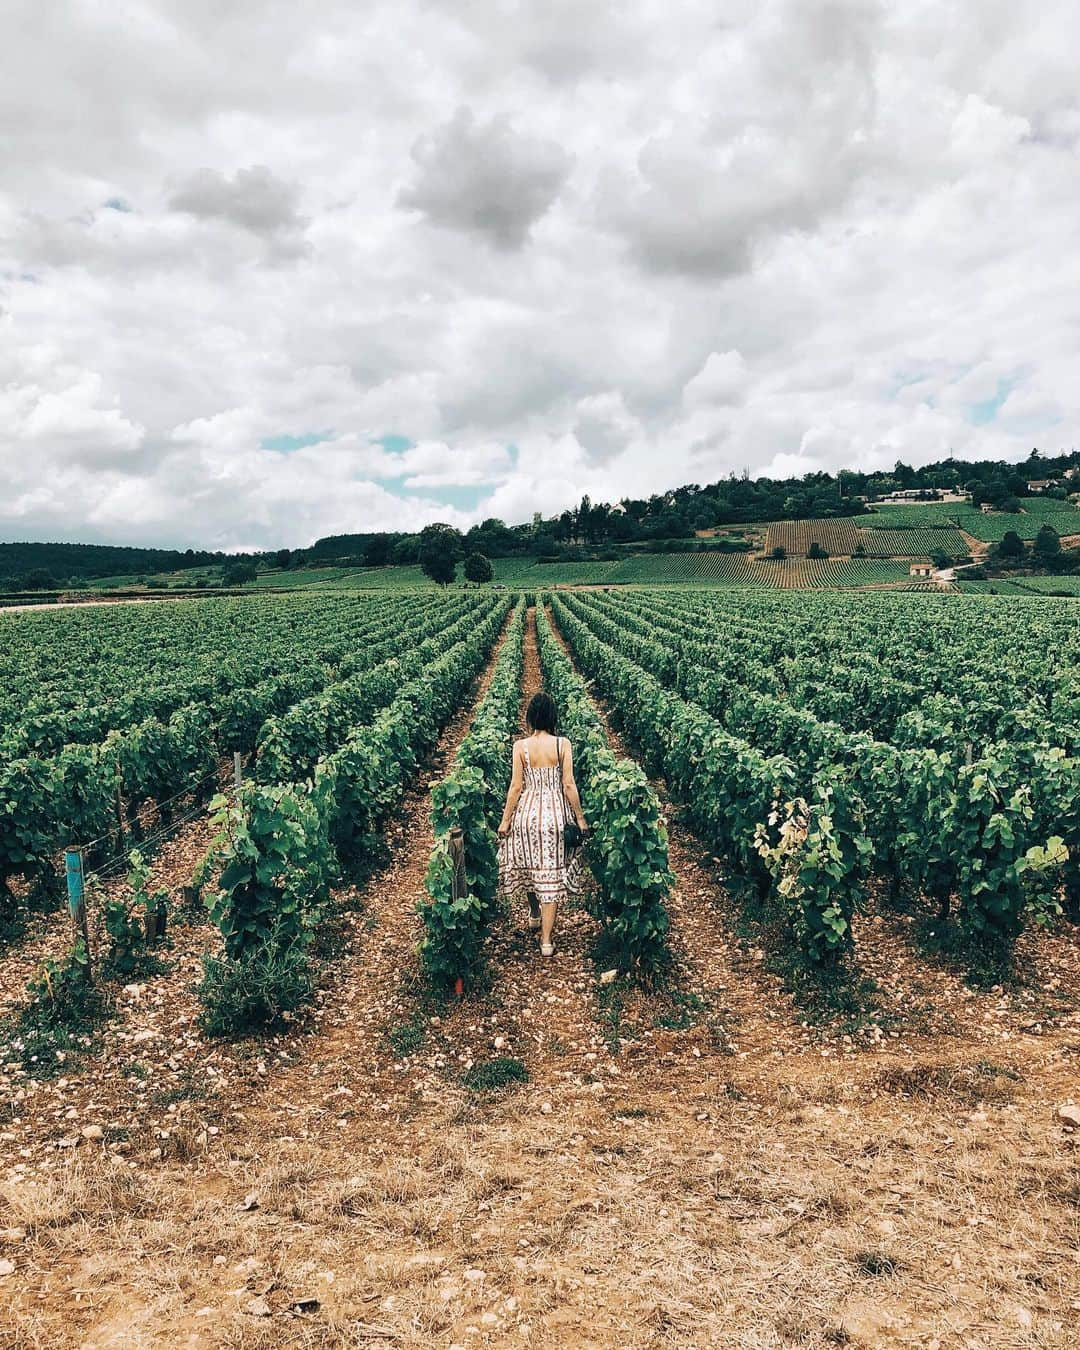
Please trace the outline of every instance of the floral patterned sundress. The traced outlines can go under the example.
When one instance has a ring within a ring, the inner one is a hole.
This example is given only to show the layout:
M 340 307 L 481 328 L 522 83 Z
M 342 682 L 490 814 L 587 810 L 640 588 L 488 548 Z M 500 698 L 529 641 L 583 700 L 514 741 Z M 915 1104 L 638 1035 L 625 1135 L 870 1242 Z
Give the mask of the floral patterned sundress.
M 563 791 L 561 764 L 535 767 L 530 763 L 528 742 L 523 742 L 523 785 L 508 834 L 499 840 L 499 895 L 512 903 L 532 893 L 542 905 L 561 901 L 580 890 L 583 861 L 581 848 L 567 850 L 563 836 L 563 826 L 572 815 Z

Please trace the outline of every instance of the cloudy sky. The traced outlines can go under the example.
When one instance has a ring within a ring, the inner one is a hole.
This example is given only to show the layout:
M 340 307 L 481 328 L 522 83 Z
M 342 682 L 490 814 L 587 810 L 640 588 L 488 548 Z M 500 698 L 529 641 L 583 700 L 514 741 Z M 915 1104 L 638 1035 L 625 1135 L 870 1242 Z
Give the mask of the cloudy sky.
M 323 533 L 554 513 L 586 492 L 606 500 L 742 471 L 784 474 L 822 467 L 1021 453 L 1073 445 L 1080 397 L 1080 117 L 1076 72 L 1080 11 L 1073 0 L 724 0 L 463 0 L 457 4 L 339 0 L 7 0 L 0 100 L 0 539 L 77 539 L 226 547 L 304 545 Z

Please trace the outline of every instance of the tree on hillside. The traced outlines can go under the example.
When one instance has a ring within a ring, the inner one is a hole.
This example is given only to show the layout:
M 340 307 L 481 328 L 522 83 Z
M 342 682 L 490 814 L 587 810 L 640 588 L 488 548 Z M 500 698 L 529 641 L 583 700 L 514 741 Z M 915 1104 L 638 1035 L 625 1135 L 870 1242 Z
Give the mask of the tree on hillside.
M 830 555 L 818 541 L 812 541 L 809 546 L 807 557 L 813 559 L 827 559 Z
M 395 545 L 393 536 L 388 534 L 375 534 L 365 544 L 363 552 L 363 559 L 365 566 L 374 567 L 380 567 L 388 565 L 392 558 Z
M 419 560 L 419 552 L 420 540 L 418 535 L 407 535 L 394 544 L 392 552 L 392 560 L 395 565 L 415 565 Z
M 467 582 L 482 583 L 490 582 L 493 578 L 493 570 L 489 558 L 478 552 L 472 552 L 466 558 L 464 564 L 464 575 Z
M 31 591 L 52 590 L 58 587 L 59 581 L 53 574 L 42 568 L 37 568 L 25 573 L 21 580 L 22 590 Z
M 440 585 L 447 585 L 454 581 L 456 574 L 456 565 L 462 554 L 462 536 L 458 530 L 446 523 L 437 523 L 426 526 L 421 532 L 419 542 L 419 561 L 424 574 Z
M 1056 558 L 1061 552 L 1060 538 L 1057 531 L 1050 524 L 1045 524 L 1040 527 L 1033 546 L 1033 555 L 1040 561 L 1047 562 Z
M 465 546 L 469 553 L 481 553 L 487 558 L 505 556 L 519 550 L 521 541 L 502 519 L 491 517 L 472 527 L 465 536 Z M 535 535 L 535 527 L 530 534 Z
M 1015 560 L 1023 558 L 1025 550 L 1023 542 L 1015 531 L 1009 530 L 1005 534 L 996 549 L 997 555 L 1000 559 Z
M 277 551 L 275 557 L 276 566 L 280 569 L 284 570 L 290 567 L 292 560 L 292 550 L 289 548 L 282 548 Z
M 222 581 L 226 586 L 240 586 L 254 581 L 257 576 L 257 569 L 252 562 L 237 562 L 223 568 Z

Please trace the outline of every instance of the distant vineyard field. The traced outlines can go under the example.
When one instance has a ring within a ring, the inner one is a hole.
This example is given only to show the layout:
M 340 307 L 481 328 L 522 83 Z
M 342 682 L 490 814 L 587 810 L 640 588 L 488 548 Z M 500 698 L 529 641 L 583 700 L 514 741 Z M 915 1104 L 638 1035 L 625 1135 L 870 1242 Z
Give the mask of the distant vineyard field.
M 806 556 L 815 542 L 831 556 L 851 557 L 860 547 L 868 558 L 899 558 L 928 557 L 940 552 L 955 558 L 969 553 L 968 544 L 955 526 L 949 523 L 891 528 L 860 528 L 853 519 L 813 519 L 769 523 L 762 551 L 768 554 L 781 546 L 789 558 Z
M 621 565 L 618 561 L 601 561 L 540 563 L 531 558 L 519 559 L 499 559 L 492 562 L 496 582 L 530 588 L 559 585 L 582 585 L 595 584 L 607 580 L 613 571 Z
M 974 538 L 987 543 L 999 542 L 1009 530 L 1014 531 L 1023 540 L 1032 541 L 1043 524 L 1049 524 L 1061 535 L 1080 533 L 1080 510 L 1055 502 L 1045 503 L 1025 503 L 1025 510 L 1020 514 L 970 512 L 956 516 L 959 527 Z
M 538 563 L 535 558 L 492 559 L 493 579 L 496 584 L 530 589 L 564 585 L 598 584 L 608 579 L 612 571 L 621 565 L 616 562 L 575 562 L 548 564 Z M 435 584 L 425 576 L 419 566 L 396 566 L 384 568 L 355 569 L 347 573 L 339 583 L 327 582 L 329 587 L 339 584 L 351 588 L 383 590 L 436 589 Z M 459 585 L 463 578 L 459 569 Z
M 852 518 L 855 524 L 865 529 L 930 528 L 955 525 L 955 513 L 959 510 L 971 511 L 967 504 L 945 503 L 919 503 L 901 506 L 881 505 L 872 512 Z
M 705 553 L 701 554 L 642 555 L 634 556 L 621 563 L 605 579 L 614 584 L 670 585 L 675 584 L 730 585 L 756 585 L 754 565 L 746 554 Z
M 1015 584 L 1024 591 L 1031 592 L 1042 595 L 1064 595 L 1076 597 L 1080 597 L 1080 576 L 1048 576 L 1026 577 Z
M 986 595 L 1002 595 L 1016 597 L 1032 594 L 1014 582 L 1007 580 L 961 580 L 956 583 L 956 589 L 965 594 Z
M 1024 540 L 1033 540 L 1042 524 L 1048 523 L 1061 535 L 1080 534 L 1080 510 L 1063 502 L 1051 499 L 1028 499 L 1024 500 L 1021 512 L 983 512 L 965 504 L 947 503 L 931 503 L 906 506 L 882 506 L 873 513 L 853 518 L 859 527 L 875 532 L 902 529 L 930 529 L 948 527 L 959 528 L 975 539 L 987 543 L 998 542 L 1012 529 Z
M 742 555 L 690 554 L 686 555 L 646 555 L 628 560 L 607 578 L 610 583 L 645 585 L 690 585 L 784 589 L 852 587 L 902 582 L 908 579 L 908 569 L 905 565 L 869 560 L 816 559 L 757 560 Z
M 815 542 L 830 554 L 850 555 L 860 543 L 859 531 L 850 518 L 782 521 L 769 523 L 763 549 L 768 553 L 781 546 L 789 556 L 805 555 Z
M 639 554 L 618 562 L 539 564 L 516 560 L 496 560 L 493 564 L 495 584 L 531 589 L 584 585 L 640 585 L 653 586 L 762 587 L 770 589 L 822 588 L 831 586 L 852 587 L 900 582 L 909 579 L 906 565 L 867 559 L 791 559 L 780 561 L 750 559 L 746 554 L 705 553 Z M 435 589 L 418 567 L 394 567 L 351 572 L 338 581 L 325 583 L 328 590 L 340 587 L 383 590 Z
M 329 585 L 343 581 L 350 577 L 357 569 L 345 567 L 328 568 L 285 570 L 273 570 L 260 574 L 252 584 L 256 587 L 289 590 L 322 584 Z
M 910 576 L 907 565 L 875 560 L 821 560 L 803 559 L 781 565 L 776 586 L 781 589 L 855 587 L 906 582 Z M 767 579 L 769 567 L 775 568 L 777 564 L 766 561 L 760 564 L 763 580 Z
M 969 553 L 969 547 L 962 534 L 954 527 L 913 527 L 893 530 L 876 529 L 860 531 L 860 542 L 868 557 L 930 557 L 939 553 L 952 557 L 960 557 Z

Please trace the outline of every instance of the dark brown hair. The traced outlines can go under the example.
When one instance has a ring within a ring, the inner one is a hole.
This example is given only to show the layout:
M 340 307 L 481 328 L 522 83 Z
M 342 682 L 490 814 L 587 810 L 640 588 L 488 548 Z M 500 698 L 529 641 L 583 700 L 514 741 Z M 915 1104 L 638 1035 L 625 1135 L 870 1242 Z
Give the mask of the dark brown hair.
M 526 714 L 527 725 L 534 731 L 544 731 L 553 735 L 557 734 L 558 716 L 556 704 L 549 694 L 541 690 L 533 696 L 529 703 Z

